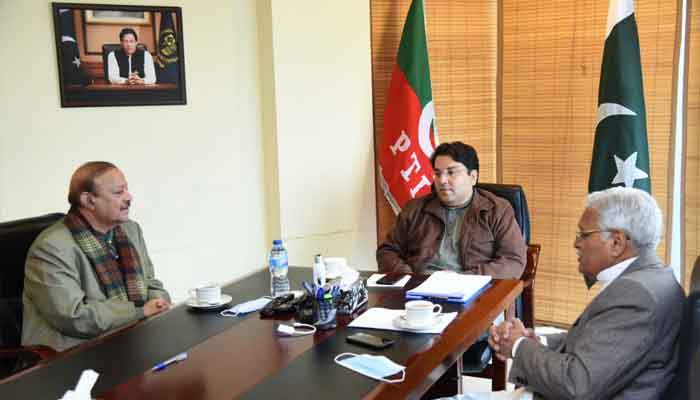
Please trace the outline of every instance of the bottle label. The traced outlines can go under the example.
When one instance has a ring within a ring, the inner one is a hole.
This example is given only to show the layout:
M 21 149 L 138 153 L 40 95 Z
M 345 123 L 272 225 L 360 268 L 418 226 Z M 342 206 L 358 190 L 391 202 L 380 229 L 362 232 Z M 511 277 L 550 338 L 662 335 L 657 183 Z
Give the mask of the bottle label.
M 270 256 L 269 262 L 271 268 L 276 268 L 287 267 L 288 265 L 288 258 L 286 254 L 282 255 L 278 255 Z

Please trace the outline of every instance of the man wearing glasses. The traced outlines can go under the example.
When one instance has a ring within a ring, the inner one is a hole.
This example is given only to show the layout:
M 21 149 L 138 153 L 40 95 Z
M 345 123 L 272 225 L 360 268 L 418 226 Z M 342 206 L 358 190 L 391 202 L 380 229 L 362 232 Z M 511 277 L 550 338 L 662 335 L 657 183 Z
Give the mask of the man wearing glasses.
M 409 201 L 399 215 L 395 226 L 377 250 L 376 255 L 380 272 L 429 273 L 440 270 L 452 270 L 460 273 L 488 275 L 498 279 L 519 279 L 526 263 L 526 246 L 512 208 L 508 201 L 489 192 L 475 187 L 479 174 L 479 163 L 477 154 L 474 148 L 461 142 L 439 144 L 431 158 L 434 174 L 433 191 L 426 196 Z
M 579 269 L 589 285 L 598 280 L 602 286 L 600 292 L 584 310 L 567 333 L 537 337 L 517 319 L 491 327 L 489 342 L 500 360 L 513 359 L 509 380 L 528 389 L 522 398 L 571 399 L 661 399 L 672 379 L 678 359 L 677 346 L 685 296 L 670 268 L 664 266 L 655 253 L 664 228 L 661 212 L 655 200 L 646 192 L 631 188 L 616 187 L 590 194 L 579 222 L 574 245 L 578 257 Z

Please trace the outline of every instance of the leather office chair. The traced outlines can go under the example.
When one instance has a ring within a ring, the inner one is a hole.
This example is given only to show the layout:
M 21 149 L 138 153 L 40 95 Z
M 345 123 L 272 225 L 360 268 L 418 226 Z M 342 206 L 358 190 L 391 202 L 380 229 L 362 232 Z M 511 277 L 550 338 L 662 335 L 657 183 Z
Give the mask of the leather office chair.
M 665 394 L 664 399 L 685 400 L 695 400 L 700 399 L 700 257 L 699 255 L 694 264 L 691 280 L 690 290 L 687 296 L 680 333 L 679 362 L 674 379 Z
M 539 244 L 530 244 L 530 230 L 529 211 L 524 191 L 520 185 L 485 183 L 478 183 L 477 188 L 483 189 L 509 201 L 513 208 L 516 221 L 521 229 L 523 237 L 527 245 L 527 262 L 521 278 L 524 282 L 524 289 L 522 295 L 516 300 L 515 311 L 516 316 L 522 320 L 526 327 L 534 328 L 535 321 L 534 314 L 534 285 L 541 247 Z M 492 390 L 505 390 L 506 378 L 504 373 L 496 376 L 495 371 L 489 363 L 492 353 L 486 341 L 479 341 L 469 348 L 463 357 L 463 374 L 472 376 L 492 379 Z
M 46 346 L 20 347 L 21 341 L 22 313 L 22 298 L 25 262 L 28 251 L 31 245 L 40 232 L 64 216 L 61 212 L 42 216 L 0 223 L 0 255 L 2 255 L 2 267 L 0 271 L 0 379 L 33 365 L 56 354 L 54 350 Z
M 106 83 L 110 83 L 108 75 L 108 55 L 112 52 L 120 49 L 122 44 L 116 43 L 107 43 L 102 45 L 102 53 L 103 69 L 104 79 Z M 137 48 L 147 51 L 147 46 L 141 43 L 137 43 Z

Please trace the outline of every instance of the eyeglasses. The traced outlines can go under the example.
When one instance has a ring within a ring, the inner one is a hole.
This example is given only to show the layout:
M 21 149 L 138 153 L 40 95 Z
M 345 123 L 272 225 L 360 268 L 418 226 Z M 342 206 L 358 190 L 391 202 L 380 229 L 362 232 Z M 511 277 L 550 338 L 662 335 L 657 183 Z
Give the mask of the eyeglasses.
M 582 240 L 595 233 L 609 232 L 613 232 L 612 231 L 608 229 L 603 230 L 597 229 L 593 229 L 595 230 L 589 230 L 579 231 L 575 232 L 576 240 Z
M 443 175 L 447 177 L 447 178 L 451 180 L 452 179 L 456 176 L 463 171 L 466 172 L 467 170 L 466 168 L 456 167 L 452 168 L 449 168 L 444 171 L 439 171 L 441 170 L 434 171 L 433 176 L 434 180 L 440 179 Z

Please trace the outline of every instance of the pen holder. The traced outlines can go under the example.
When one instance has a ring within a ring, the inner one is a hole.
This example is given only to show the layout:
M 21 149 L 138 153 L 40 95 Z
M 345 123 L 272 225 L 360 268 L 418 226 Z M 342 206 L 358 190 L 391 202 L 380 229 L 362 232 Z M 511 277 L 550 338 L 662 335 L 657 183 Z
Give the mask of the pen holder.
M 337 324 L 337 317 L 336 298 L 332 297 L 328 299 L 315 299 L 313 305 L 313 313 L 314 325 L 319 329 L 323 330 L 336 328 Z

